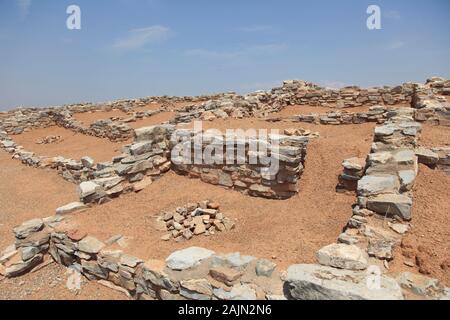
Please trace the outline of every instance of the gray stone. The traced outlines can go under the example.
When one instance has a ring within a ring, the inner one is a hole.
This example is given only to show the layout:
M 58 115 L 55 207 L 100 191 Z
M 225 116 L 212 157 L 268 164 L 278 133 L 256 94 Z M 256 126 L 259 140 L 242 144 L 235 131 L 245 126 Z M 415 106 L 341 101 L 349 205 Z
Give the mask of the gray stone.
M 413 170 L 402 170 L 398 172 L 398 174 L 400 179 L 401 189 L 404 191 L 408 191 L 412 189 L 414 182 L 416 178 L 416 172 Z
M 410 150 L 399 150 L 394 156 L 394 160 L 399 164 L 409 165 L 413 165 L 416 162 L 417 158 L 414 151 Z
M 256 264 L 255 269 L 257 276 L 267 277 L 271 277 L 272 274 L 276 267 L 276 264 L 266 259 L 259 259 Z
M 355 270 L 362 270 L 366 269 L 368 264 L 366 254 L 358 247 L 354 245 L 338 244 L 332 244 L 321 249 L 317 253 L 317 258 L 319 263 L 326 266 L 330 266 L 342 269 Z
M 411 220 L 411 214 L 412 200 L 408 196 L 395 194 L 383 194 L 377 196 L 373 198 L 369 198 L 367 202 L 367 208 L 373 211 L 382 215 L 388 215 L 397 216 L 407 221 Z
M 81 162 L 84 167 L 89 168 L 93 168 L 95 163 L 93 159 L 87 156 L 86 156 L 82 158 L 81 157 Z
M 69 214 L 74 212 L 83 210 L 88 208 L 86 205 L 80 202 L 73 202 L 63 206 L 56 209 L 56 214 L 58 215 Z
M 386 260 L 392 260 L 393 258 L 393 248 L 396 242 L 384 239 L 369 239 L 369 242 L 367 250 L 368 254 L 372 257 L 376 257 L 377 259 Z
M 442 290 L 439 283 L 439 280 L 431 278 L 421 275 L 408 272 L 404 272 L 399 275 L 396 279 L 400 286 L 405 289 L 413 292 L 414 294 L 422 296 L 435 296 L 439 294 Z
M 415 154 L 417 155 L 418 159 L 419 162 L 426 165 L 433 166 L 437 164 L 439 160 L 439 155 L 431 150 L 421 147 L 415 150 Z
M 166 263 L 169 268 L 173 270 L 183 270 L 191 268 L 199 264 L 203 260 L 208 258 L 215 254 L 214 251 L 208 250 L 203 248 L 195 247 L 192 247 L 173 252 L 166 260 Z
M 403 300 L 402 290 L 395 280 L 384 275 L 380 275 L 379 284 L 375 281 L 378 276 L 367 273 L 368 272 L 343 270 L 317 265 L 293 265 L 288 268 L 286 277 L 287 289 L 292 299 L 301 300 Z
M 379 176 L 371 175 L 367 175 L 358 181 L 357 190 L 359 195 L 363 196 L 367 196 L 374 195 L 382 193 L 390 193 L 394 192 L 397 188 L 397 177 L 391 175 Z

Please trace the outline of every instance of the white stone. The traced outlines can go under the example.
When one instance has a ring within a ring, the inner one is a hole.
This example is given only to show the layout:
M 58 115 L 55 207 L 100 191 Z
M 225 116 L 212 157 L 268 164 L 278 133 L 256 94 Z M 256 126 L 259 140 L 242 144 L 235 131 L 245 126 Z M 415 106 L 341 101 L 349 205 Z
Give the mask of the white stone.
M 207 249 L 196 247 L 191 247 L 185 249 L 173 252 L 166 260 L 166 263 L 169 268 L 173 270 L 183 270 L 188 269 L 197 265 L 203 260 L 208 258 L 215 254 L 215 252 Z

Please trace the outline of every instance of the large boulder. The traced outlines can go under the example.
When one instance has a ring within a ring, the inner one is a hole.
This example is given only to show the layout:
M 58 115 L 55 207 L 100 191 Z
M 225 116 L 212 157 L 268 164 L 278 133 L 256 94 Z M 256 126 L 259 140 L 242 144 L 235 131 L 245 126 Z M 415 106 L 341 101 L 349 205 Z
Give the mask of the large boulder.
M 381 275 L 375 275 L 361 271 L 353 271 L 343 270 L 317 265 L 292 265 L 287 269 L 286 286 L 286 290 L 289 298 L 297 300 L 403 300 L 402 290 L 394 279 Z

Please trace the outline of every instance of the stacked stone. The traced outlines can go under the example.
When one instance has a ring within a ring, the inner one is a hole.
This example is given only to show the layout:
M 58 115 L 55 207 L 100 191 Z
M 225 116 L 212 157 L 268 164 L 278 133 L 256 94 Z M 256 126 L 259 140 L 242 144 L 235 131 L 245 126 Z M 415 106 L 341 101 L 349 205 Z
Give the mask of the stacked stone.
M 256 138 L 238 140 L 223 136 L 205 134 L 199 139 L 197 134 L 192 130 L 177 130 L 171 142 L 171 148 L 182 144 L 182 149 L 176 160 L 172 158 L 173 168 L 179 174 L 187 175 L 192 178 L 198 178 L 207 183 L 217 185 L 236 190 L 251 196 L 279 199 L 286 199 L 298 193 L 297 183 L 303 172 L 307 144 L 310 138 L 301 136 L 270 135 L 267 140 L 260 140 Z M 192 150 L 190 159 L 184 159 L 183 155 L 186 148 L 191 150 L 200 149 L 203 156 L 207 147 L 211 148 L 210 144 L 217 142 L 221 145 L 216 147 L 221 149 L 220 164 L 207 164 L 203 162 L 197 165 L 195 157 L 196 153 Z M 250 145 L 267 145 L 267 155 L 272 161 L 279 161 L 279 169 L 277 173 L 271 173 L 268 164 L 263 164 L 257 156 L 257 150 L 251 150 Z M 256 158 L 257 164 L 250 164 L 249 158 Z M 239 149 L 245 149 L 245 155 L 239 155 Z M 197 146 L 197 140 L 201 140 L 201 146 Z M 236 160 L 236 155 L 244 158 Z M 228 159 L 227 164 L 224 159 Z M 233 163 L 229 159 L 234 159 Z
M 435 82 L 429 80 L 426 85 L 416 84 L 414 90 L 412 105 L 415 110 L 414 114 L 414 118 L 416 121 L 429 123 L 435 125 L 439 125 L 450 126 L 450 104 L 444 96 L 439 96 L 445 92 L 437 90 L 433 85 L 436 85 Z M 437 82 L 440 83 L 444 86 L 444 82 Z
M 219 204 L 208 201 L 203 201 L 199 203 L 191 203 L 183 207 L 178 207 L 175 211 L 163 212 L 161 216 L 156 220 L 158 230 L 166 232 L 170 232 L 161 237 L 162 240 L 167 241 L 173 238 L 177 242 L 189 240 L 196 236 L 202 235 L 207 236 L 213 235 L 218 232 L 228 231 L 234 229 L 235 223 L 231 220 L 227 218 L 218 210 Z
M 16 240 L 14 244 L 10 246 L 0 254 L 0 274 L 6 277 L 16 277 L 31 271 L 44 261 L 44 257 L 48 251 L 50 246 L 50 237 L 51 227 L 60 221 L 62 218 L 54 216 L 44 219 L 34 219 L 26 222 L 19 226 L 14 228 L 14 232 Z
M 24 132 L 33 128 L 43 128 L 48 127 L 54 125 L 54 121 L 50 115 L 51 111 L 50 107 L 45 109 L 19 109 L 13 112 L 11 112 L 9 116 L 2 119 L 0 119 L 0 124 L 3 129 L 1 129 L 9 134 L 14 135 L 20 134 Z
M 344 160 L 342 164 L 344 168 L 343 173 L 338 177 L 339 182 L 336 188 L 336 192 L 356 191 L 358 182 L 364 174 L 366 163 L 365 159 L 355 157 Z
M 89 127 L 91 135 L 102 138 L 107 138 L 111 141 L 115 142 L 127 140 L 133 136 L 133 129 L 126 124 L 119 121 L 113 121 L 109 119 L 107 120 L 98 120 L 91 124 Z

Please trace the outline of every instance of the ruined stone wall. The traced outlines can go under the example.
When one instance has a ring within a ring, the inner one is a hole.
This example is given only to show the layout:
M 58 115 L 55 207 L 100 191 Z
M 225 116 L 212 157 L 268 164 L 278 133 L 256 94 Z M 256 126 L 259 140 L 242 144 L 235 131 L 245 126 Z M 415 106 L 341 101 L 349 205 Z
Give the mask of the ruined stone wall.
M 194 150 L 197 146 L 202 154 L 210 152 L 211 143 L 219 143 L 215 154 L 220 154 L 219 163 L 206 164 L 204 160 L 200 164 L 196 164 L 195 151 L 190 152 L 188 163 L 184 164 L 183 153 L 181 149 L 177 159 L 172 158 L 172 167 L 176 172 L 194 178 L 198 178 L 207 183 L 221 186 L 239 191 L 252 196 L 281 199 L 289 198 L 298 192 L 297 183 L 303 172 L 308 137 L 300 136 L 292 136 L 270 135 L 268 140 L 261 140 L 257 138 L 240 140 L 219 135 L 210 135 L 204 134 L 200 142 L 196 141 L 198 137 L 192 130 L 177 130 L 171 142 L 171 148 L 183 142 L 183 150 L 187 149 Z M 260 154 L 254 147 L 264 145 L 268 149 L 266 154 L 273 161 L 279 161 L 279 170 L 275 173 L 269 171 L 270 164 L 262 163 L 261 158 L 250 160 Z M 231 157 L 234 160 L 227 163 L 220 161 Z M 242 154 L 237 150 L 241 148 Z
M 272 95 L 277 96 L 288 105 L 301 105 L 326 106 L 335 105 L 340 108 L 361 106 L 368 105 L 379 105 L 410 104 L 413 91 L 413 84 L 408 83 L 394 87 L 373 88 L 365 89 L 355 86 L 347 87 L 340 89 L 329 89 L 323 88 L 318 85 L 299 80 L 284 81 L 282 87 L 272 89 Z

